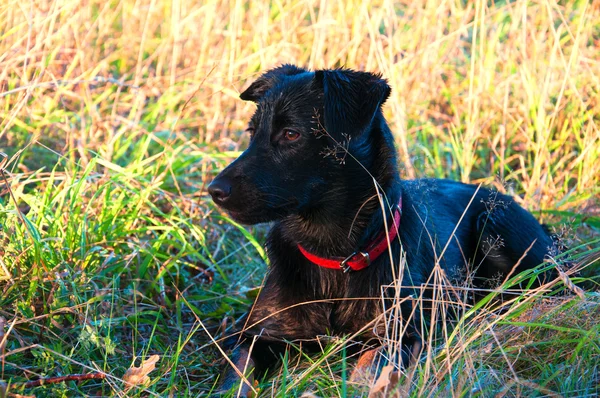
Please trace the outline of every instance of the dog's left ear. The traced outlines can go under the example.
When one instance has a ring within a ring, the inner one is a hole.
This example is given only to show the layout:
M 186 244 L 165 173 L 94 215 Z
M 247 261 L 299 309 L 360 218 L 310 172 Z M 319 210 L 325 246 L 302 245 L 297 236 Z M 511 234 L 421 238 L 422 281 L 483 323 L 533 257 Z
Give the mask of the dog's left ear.
M 240 98 L 245 101 L 259 102 L 257 101 L 265 95 L 265 93 L 286 76 L 294 75 L 306 72 L 306 70 L 290 64 L 283 64 L 264 73 L 243 92 L 240 94 Z
M 323 119 L 326 130 L 335 137 L 344 134 L 357 136 L 366 130 L 371 124 L 376 114 L 390 95 L 391 89 L 386 80 L 378 74 L 341 69 L 335 70 L 321 70 L 315 72 L 315 81 L 322 86 L 324 94 L 324 112 Z

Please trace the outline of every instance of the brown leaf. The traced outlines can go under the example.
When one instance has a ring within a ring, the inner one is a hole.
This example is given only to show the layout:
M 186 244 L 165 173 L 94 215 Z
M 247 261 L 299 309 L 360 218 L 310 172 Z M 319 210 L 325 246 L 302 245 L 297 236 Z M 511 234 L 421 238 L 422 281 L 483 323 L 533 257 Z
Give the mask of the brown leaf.
M 376 360 L 379 349 L 376 348 L 374 349 L 367 350 L 361 353 L 353 370 L 350 376 L 350 381 L 356 383 L 360 383 L 361 381 L 371 379 L 371 373 Z
M 126 371 L 123 377 L 123 380 L 130 385 L 138 385 L 147 383 L 150 379 L 147 375 L 153 370 L 154 370 L 159 359 L 159 355 L 154 355 L 144 361 L 140 367 L 133 366 Z
M 398 383 L 399 379 L 399 375 L 397 371 L 394 371 L 394 366 L 388 365 L 384 366 L 379 377 L 370 391 L 368 397 L 371 398 L 382 396 L 384 396 L 385 392 L 396 387 Z

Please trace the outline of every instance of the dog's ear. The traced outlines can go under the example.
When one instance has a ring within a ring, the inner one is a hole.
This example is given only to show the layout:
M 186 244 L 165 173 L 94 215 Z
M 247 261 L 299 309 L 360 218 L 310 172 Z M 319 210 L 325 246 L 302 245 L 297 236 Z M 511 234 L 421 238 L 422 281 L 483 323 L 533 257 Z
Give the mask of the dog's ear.
M 290 64 L 285 64 L 272 69 L 266 72 L 250 85 L 245 91 L 240 94 L 240 99 L 247 101 L 258 102 L 259 99 L 263 97 L 265 93 L 284 77 L 298 74 L 306 72 L 306 70 Z
M 324 94 L 324 111 L 323 120 L 325 129 L 336 138 L 341 134 L 359 135 L 371 124 L 377 112 L 390 95 L 391 89 L 386 80 L 378 74 L 341 69 L 334 70 L 321 70 L 315 72 L 315 81 L 322 86 Z

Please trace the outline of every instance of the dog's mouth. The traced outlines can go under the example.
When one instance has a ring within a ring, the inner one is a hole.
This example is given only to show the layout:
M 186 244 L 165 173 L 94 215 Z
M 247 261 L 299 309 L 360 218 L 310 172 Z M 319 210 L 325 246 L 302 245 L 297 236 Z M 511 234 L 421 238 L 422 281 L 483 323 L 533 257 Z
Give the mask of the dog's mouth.
M 251 225 L 273 221 L 277 219 L 272 217 L 265 213 L 250 213 L 245 211 L 241 211 L 225 210 L 225 211 L 232 220 L 238 223 L 245 225 Z
M 276 221 L 290 214 L 290 205 L 282 205 L 282 206 L 262 208 L 257 208 L 237 209 L 227 208 L 224 206 L 219 206 L 235 222 L 246 225 L 251 225 Z
M 235 221 L 244 223 L 243 222 L 244 218 L 245 220 L 244 213 L 245 212 L 239 211 L 226 210 L 224 209 L 228 216 Z

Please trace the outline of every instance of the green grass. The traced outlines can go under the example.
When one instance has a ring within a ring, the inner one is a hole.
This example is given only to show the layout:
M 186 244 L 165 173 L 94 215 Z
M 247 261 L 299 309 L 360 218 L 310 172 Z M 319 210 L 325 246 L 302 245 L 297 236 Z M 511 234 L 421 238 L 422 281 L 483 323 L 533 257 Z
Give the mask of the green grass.
M 161 376 L 149 390 L 161 393 L 172 388 L 181 388 L 193 396 L 210 387 L 214 369 L 205 365 L 214 361 L 216 353 L 207 347 L 199 349 L 209 341 L 195 320 L 198 316 L 214 334 L 223 319 L 242 312 L 251 302 L 243 292 L 245 284 L 253 286 L 260 282 L 261 274 L 232 269 L 234 263 L 265 268 L 256 250 L 238 229 L 212 214 L 205 200 L 193 197 L 202 181 L 197 165 L 223 162 L 180 141 L 168 150 L 161 150 L 152 161 L 135 160 L 137 149 L 149 146 L 154 137 L 148 137 L 130 146 L 133 154 L 125 167 L 94 157 L 87 166 L 60 172 L 34 173 L 13 185 L 13 193 L 21 206 L 30 208 L 22 218 L 8 195 L 3 197 L 2 208 L 3 259 L 11 273 L 10 280 L 5 281 L 0 310 L 7 323 L 18 320 L 7 343 L 3 379 L 14 381 L 29 378 L 87 372 L 98 366 L 98 370 L 120 377 L 136 357 L 144 357 L 148 352 L 161 354 Z M 122 384 L 115 381 L 98 386 L 88 385 L 84 391 L 108 395 Z M 57 386 L 35 392 L 35 395 L 55 396 Z M 176 180 L 166 177 L 171 172 L 177 177 L 180 193 L 174 188 Z M 59 388 L 76 395 L 83 393 L 63 386 Z M 182 371 L 187 374 L 188 381 L 181 384 Z M 217 253 L 216 243 L 221 236 L 222 240 Z
M 211 341 L 223 337 L 250 306 L 267 268 L 262 245 L 267 227 L 240 228 L 210 203 L 205 190 L 206 183 L 244 148 L 248 139 L 240 133 L 254 108 L 236 96 L 260 71 L 286 61 L 313 67 L 345 66 L 383 72 L 394 89 L 384 111 L 397 138 L 403 177 L 423 176 L 444 177 L 485 184 L 517 196 L 518 201 L 561 234 L 570 248 L 569 256 L 581 265 L 585 300 L 575 295 L 560 281 L 521 296 L 499 313 L 485 301 L 472 310 L 460 300 L 437 302 L 435 314 L 447 321 L 427 328 L 428 351 L 414 368 L 404 373 L 392 372 L 391 383 L 372 375 L 358 381 L 349 379 L 356 359 L 345 355 L 348 338 L 322 340 L 323 353 L 313 354 L 292 350 L 280 371 L 257 386 L 265 396 L 366 396 L 384 384 L 387 396 L 593 396 L 600 393 L 600 299 L 597 293 L 600 250 L 600 62 L 600 9 L 584 1 L 556 4 L 549 2 L 398 3 L 390 1 L 334 3 L 296 0 L 268 3 L 240 1 L 237 7 L 222 2 L 162 1 L 19 2 L 11 0 L 0 5 L 0 151 L 8 155 L 0 185 L 0 396 L 204 396 L 216 386 L 226 361 Z M 130 387 L 122 381 L 126 370 L 155 354 L 161 356 L 147 384 Z M 23 383 L 43 377 L 102 372 L 105 380 L 71 381 L 26 389 Z M 397 350 L 398 338 L 383 343 L 386 352 Z M 532 275 L 517 275 L 513 283 Z

